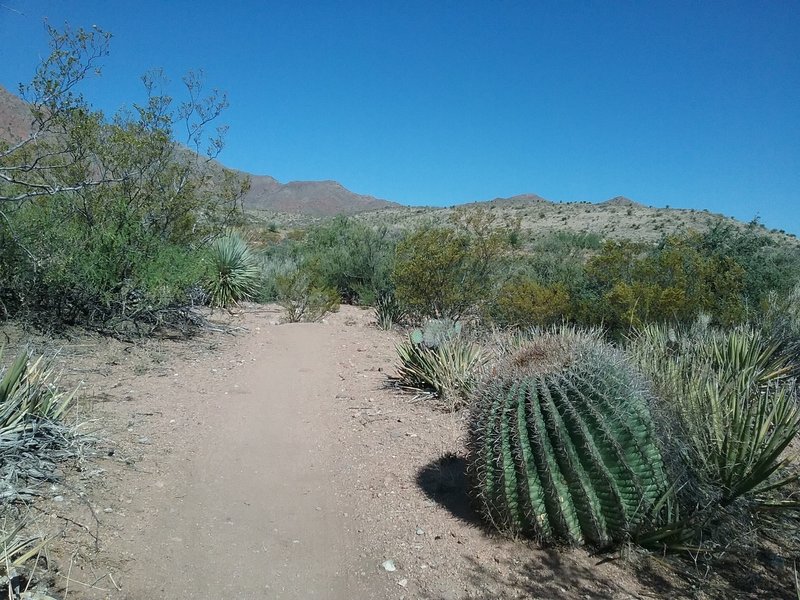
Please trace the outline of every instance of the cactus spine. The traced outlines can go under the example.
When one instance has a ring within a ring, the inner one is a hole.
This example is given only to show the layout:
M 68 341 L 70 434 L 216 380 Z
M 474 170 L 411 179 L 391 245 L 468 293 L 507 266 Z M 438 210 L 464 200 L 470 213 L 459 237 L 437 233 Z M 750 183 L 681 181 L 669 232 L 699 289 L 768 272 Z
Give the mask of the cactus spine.
M 535 364 L 510 366 L 483 383 L 474 394 L 470 443 L 470 471 L 474 480 L 473 492 L 483 516 L 502 531 L 546 541 L 603 546 L 629 539 L 652 522 L 658 501 L 669 487 L 661 455 L 654 438 L 646 396 L 633 370 L 611 349 L 593 339 L 579 337 L 572 341 L 566 365 L 537 372 Z

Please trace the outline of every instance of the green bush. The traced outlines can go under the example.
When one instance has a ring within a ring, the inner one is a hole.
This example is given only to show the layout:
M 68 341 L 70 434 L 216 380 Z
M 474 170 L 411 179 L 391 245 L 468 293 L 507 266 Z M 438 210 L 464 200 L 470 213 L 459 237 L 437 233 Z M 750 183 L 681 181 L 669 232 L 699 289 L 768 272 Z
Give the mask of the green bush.
M 343 302 L 360 305 L 374 305 L 380 295 L 392 290 L 389 280 L 394 251 L 394 244 L 385 227 L 373 228 L 346 217 L 336 217 L 331 222 L 309 229 L 299 250 L 300 268 L 322 287 L 334 288 Z
M 275 284 L 277 292 L 277 301 L 284 308 L 286 320 L 291 323 L 319 321 L 326 313 L 338 310 L 339 298 L 335 290 L 315 284 L 306 273 L 298 270 L 286 274 L 277 276 Z
M 397 297 L 415 320 L 421 321 L 427 318 L 439 318 L 458 319 L 471 313 L 478 313 L 490 305 L 495 293 L 495 274 L 510 250 L 509 227 L 503 227 L 489 211 L 461 210 L 455 211 L 449 227 L 424 227 L 410 234 L 398 244 L 392 277 Z
M 110 206 L 104 220 L 97 220 L 90 228 L 83 219 L 63 215 L 65 200 L 60 197 L 45 197 L 30 201 L 7 212 L 8 220 L 0 227 L 9 238 L 13 230 L 13 243 L 0 249 L 0 271 L 4 276 L 3 303 L 9 316 L 23 317 L 46 326 L 65 324 L 93 324 L 113 331 L 132 323 L 157 325 L 166 310 L 191 303 L 208 267 L 205 252 L 200 248 L 163 240 L 132 220 L 114 222 Z
M 587 314 L 593 307 L 596 317 L 612 329 L 619 331 L 636 327 L 651 322 L 677 321 L 686 323 L 691 322 L 701 313 L 711 314 L 717 323 L 730 324 L 741 321 L 745 313 L 745 299 L 743 295 L 744 269 L 730 256 L 709 254 L 700 247 L 700 235 L 693 233 L 683 235 L 666 236 L 655 248 L 630 242 L 607 242 L 600 253 L 589 260 L 587 268 L 590 284 L 594 289 L 596 297 L 586 299 L 592 306 L 587 307 Z
M 502 286 L 495 302 L 490 311 L 492 319 L 497 323 L 504 326 L 528 327 L 535 326 L 548 326 L 569 319 L 571 315 L 571 309 L 569 293 L 563 284 L 557 284 L 545 286 L 528 279 L 516 278 Z
M 206 128 L 228 104 L 216 91 L 207 98 L 198 96 L 202 82 L 192 73 L 183 78 L 189 100 L 176 107 L 172 97 L 159 93 L 164 78 L 156 72 L 144 76 L 146 100 L 133 111 L 121 111 L 109 120 L 93 109 L 73 87 L 93 69 L 91 63 L 106 52 L 110 35 L 98 30 L 60 33 L 50 27 L 52 54 L 42 62 L 26 92 L 31 108 L 32 133 L 28 141 L 0 152 L 0 165 L 14 180 L 0 182 L 0 199 L 4 204 L 0 227 L 1 316 L 27 318 L 48 328 L 69 324 L 89 325 L 110 333 L 193 322 L 187 307 L 201 299 L 207 266 L 206 244 L 239 218 L 238 200 L 248 184 L 239 175 L 216 166 L 186 149 L 207 150 L 210 158 L 221 148 L 221 139 L 210 139 L 208 149 L 199 147 Z M 180 123 L 189 136 L 179 144 L 173 135 Z

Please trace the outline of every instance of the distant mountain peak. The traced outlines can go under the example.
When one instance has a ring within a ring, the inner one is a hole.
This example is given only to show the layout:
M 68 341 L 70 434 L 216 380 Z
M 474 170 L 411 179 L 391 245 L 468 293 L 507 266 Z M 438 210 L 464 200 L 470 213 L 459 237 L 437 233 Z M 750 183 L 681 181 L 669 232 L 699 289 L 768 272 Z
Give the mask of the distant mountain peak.
M 251 176 L 251 188 L 242 200 L 247 209 L 266 210 L 277 212 L 310 214 L 316 216 L 327 216 L 339 214 L 351 214 L 399 206 L 398 204 L 371 196 L 354 193 L 346 188 L 340 183 L 332 180 L 310 181 L 293 181 L 283 184 L 274 178 L 267 176 Z
M 600 203 L 600 205 L 605 206 L 624 206 L 629 207 L 644 206 L 642 204 L 623 196 L 617 196 L 604 202 Z

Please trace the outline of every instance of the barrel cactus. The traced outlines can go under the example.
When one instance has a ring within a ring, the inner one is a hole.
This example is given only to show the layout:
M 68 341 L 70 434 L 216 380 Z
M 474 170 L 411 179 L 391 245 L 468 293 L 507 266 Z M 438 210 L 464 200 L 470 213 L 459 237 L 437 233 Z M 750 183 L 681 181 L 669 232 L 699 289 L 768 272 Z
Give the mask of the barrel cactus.
M 503 532 L 537 539 L 545 543 L 564 543 L 606 546 L 630 539 L 652 524 L 669 486 L 662 457 L 654 435 L 647 394 L 634 371 L 616 351 L 591 336 L 572 335 L 567 338 L 553 334 L 543 336 L 515 353 L 474 391 L 469 448 L 469 466 L 474 497 L 482 516 Z

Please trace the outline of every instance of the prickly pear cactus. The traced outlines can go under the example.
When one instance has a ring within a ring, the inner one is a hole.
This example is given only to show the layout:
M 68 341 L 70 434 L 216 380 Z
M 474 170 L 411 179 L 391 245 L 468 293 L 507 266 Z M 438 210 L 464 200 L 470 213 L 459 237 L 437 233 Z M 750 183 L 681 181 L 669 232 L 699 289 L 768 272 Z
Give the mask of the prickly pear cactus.
M 442 344 L 459 336 L 462 330 L 462 324 L 448 319 L 431 319 L 425 323 L 423 328 L 411 330 L 410 338 L 412 343 L 425 346 L 432 349 L 438 348 Z
M 660 499 L 669 487 L 660 451 L 655 442 L 647 398 L 635 372 L 613 350 L 594 339 L 575 338 L 560 360 L 545 360 L 529 348 L 523 348 L 497 373 L 483 383 L 473 394 L 469 465 L 474 498 L 485 519 L 502 531 L 550 542 L 604 546 L 634 538 L 639 530 L 651 523 Z M 547 363 L 543 370 L 536 366 Z

